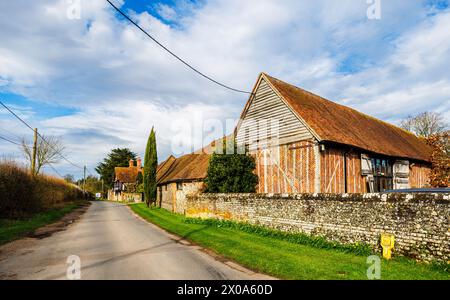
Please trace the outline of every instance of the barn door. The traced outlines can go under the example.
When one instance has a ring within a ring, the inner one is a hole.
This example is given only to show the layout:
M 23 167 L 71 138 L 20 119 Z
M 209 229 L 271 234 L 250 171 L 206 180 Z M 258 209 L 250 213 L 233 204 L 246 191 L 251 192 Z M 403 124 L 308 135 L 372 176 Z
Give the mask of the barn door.
M 394 189 L 408 189 L 410 188 L 409 179 L 410 174 L 409 161 L 396 161 L 393 168 L 394 172 Z

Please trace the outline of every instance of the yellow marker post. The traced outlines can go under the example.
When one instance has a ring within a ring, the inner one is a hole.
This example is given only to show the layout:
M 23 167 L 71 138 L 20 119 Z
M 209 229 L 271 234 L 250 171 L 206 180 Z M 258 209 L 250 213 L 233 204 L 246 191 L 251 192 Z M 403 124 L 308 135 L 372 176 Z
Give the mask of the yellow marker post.
M 382 234 L 381 237 L 381 245 L 383 248 L 383 257 L 388 260 L 390 260 L 392 257 L 392 251 L 394 248 L 395 243 L 395 239 L 394 235 L 388 234 Z

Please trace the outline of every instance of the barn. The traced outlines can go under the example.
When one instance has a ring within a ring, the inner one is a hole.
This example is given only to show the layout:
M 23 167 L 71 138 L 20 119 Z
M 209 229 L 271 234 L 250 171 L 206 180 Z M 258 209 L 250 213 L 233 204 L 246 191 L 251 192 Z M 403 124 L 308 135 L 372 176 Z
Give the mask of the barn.
M 259 78 L 241 116 L 235 133 L 238 145 L 247 147 L 256 160 L 257 164 L 256 172 L 259 177 L 258 192 L 263 193 L 373 193 L 393 189 L 418 188 L 427 187 L 431 166 L 430 162 L 431 150 L 422 139 L 400 128 L 331 101 L 263 73 Z
M 257 166 L 255 172 L 259 178 L 257 192 L 269 194 L 308 193 L 375 193 L 393 189 L 422 188 L 428 185 L 431 166 L 430 160 L 431 150 L 422 139 L 400 128 L 326 99 L 263 73 L 259 77 L 251 95 L 241 115 L 233 136 L 241 148 L 246 148 L 255 158 Z M 190 194 L 200 193 L 204 188 L 204 180 L 207 175 L 209 157 L 207 150 L 200 153 L 191 154 L 176 158 L 172 156 L 159 165 L 157 173 L 158 189 L 158 203 L 167 210 L 184 213 L 186 196 Z M 213 148 L 217 141 L 205 149 Z

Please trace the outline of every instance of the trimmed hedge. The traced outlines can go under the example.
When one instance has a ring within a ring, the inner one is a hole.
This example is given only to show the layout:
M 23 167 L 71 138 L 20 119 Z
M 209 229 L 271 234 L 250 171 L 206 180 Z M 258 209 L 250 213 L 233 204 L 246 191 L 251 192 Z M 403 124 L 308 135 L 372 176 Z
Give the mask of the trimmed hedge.
M 83 198 L 83 192 L 77 187 L 66 182 L 65 180 L 43 175 L 32 176 L 29 171 L 19 166 L 13 162 L 4 161 L 0 161 L 0 218 L 20 218 L 24 217 L 53 208 L 61 207 L 66 203 Z

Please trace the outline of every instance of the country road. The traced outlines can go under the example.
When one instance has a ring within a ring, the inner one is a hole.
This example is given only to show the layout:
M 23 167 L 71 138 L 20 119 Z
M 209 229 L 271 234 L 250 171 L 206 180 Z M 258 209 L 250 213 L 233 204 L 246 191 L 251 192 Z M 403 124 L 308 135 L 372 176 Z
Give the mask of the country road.
M 235 280 L 270 279 L 270 277 L 252 272 L 228 262 L 222 262 L 207 254 L 198 247 L 180 241 L 155 226 L 144 221 L 132 214 L 128 207 L 120 204 L 105 202 L 93 202 L 89 209 L 78 221 L 62 231 L 40 240 L 28 238 L 0 247 L 0 279 L 65 279 L 68 267 L 67 258 L 73 255 L 79 256 L 81 263 L 81 279 L 103 279 L 110 280 L 123 279 L 130 280 L 134 279 L 181 280 L 205 280 L 226 279 Z

